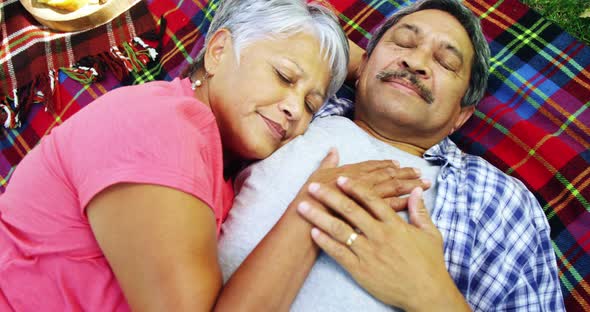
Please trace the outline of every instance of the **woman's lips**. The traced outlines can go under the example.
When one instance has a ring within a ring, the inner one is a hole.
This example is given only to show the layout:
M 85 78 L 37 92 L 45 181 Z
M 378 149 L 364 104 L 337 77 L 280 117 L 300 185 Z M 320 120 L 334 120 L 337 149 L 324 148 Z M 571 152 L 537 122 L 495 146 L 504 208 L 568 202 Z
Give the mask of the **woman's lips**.
M 278 123 L 268 118 L 261 114 L 262 115 L 260 115 L 267 125 L 270 130 L 270 131 L 273 136 L 274 137 L 280 141 L 284 140 L 286 136 L 286 130 Z

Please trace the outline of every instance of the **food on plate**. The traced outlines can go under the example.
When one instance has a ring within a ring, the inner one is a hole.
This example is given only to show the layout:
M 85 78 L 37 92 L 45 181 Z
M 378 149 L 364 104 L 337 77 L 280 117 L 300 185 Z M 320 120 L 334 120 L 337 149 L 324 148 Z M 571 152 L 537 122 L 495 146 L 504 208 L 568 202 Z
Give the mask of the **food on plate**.
M 54 8 L 69 11 L 75 11 L 79 9 L 88 4 L 103 4 L 108 0 L 37 0 L 38 3 L 41 3 Z

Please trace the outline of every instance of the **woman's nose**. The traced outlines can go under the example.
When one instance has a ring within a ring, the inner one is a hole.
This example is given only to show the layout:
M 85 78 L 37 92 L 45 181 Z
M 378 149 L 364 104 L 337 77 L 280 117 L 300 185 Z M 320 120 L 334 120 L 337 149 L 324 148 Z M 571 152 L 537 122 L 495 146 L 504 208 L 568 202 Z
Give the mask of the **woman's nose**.
M 297 120 L 301 119 L 303 113 L 304 107 L 304 97 L 296 95 L 293 95 L 288 97 L 279 103 L 279 110 L 286 115 L 287 120 Z

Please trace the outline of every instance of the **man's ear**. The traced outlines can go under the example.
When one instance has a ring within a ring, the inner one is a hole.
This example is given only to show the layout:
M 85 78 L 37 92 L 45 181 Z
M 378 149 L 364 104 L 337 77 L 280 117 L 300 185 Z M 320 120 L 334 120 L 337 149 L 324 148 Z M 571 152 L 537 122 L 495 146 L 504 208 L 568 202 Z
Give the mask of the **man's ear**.
M 357 69 L 356 76 L 358 80 L 366 67 L 368 60 L 368 55 L 365 51 L 362 56 L 361 61 Z
M 223 60 L 225 56 L 229 56 L 233 57 L 233 44 L 231 34 L 228 29 L 219 29 L 212 35 L 207 46 L 204 58 L 204 65 L 205 69 L 209 75 L 213 76 L 216 70 L 219 66 Z
M 456 131 L 458 129 L 471 117 L 475 110 L 475 105 L 469 105 L 471 106 L 462 107 L 458 117 L 457 118 L 454 125 L 449 134 L 449 135 Z
M 358 84 L 362 74 L 363 73 L 368 61 L 368 56 L 366 52 L 365 51 L 362 55 L 362 57 L 358 67 L 357 67 L 355 75 L 355 87 L 358 87 Z

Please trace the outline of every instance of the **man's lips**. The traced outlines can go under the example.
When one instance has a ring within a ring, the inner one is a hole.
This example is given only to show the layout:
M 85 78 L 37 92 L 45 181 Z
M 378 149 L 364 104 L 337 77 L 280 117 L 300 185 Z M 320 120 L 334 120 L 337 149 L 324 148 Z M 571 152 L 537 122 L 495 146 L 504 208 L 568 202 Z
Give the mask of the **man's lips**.
M 420 97 L 429 104 L 431 104 L 434 102 L 434 98 L 430 90 L 422 84 L 417 76 L 413 73 L 407 70 L 399 70 L 395 71 L 391 70 L 384 70 L 377 73 L 376 78 L 388 84 L 393 87 L 403 90 L 405 90 Z
M 427 100 L 426 99 L 421 92 L 422 91 L 412 84 L 404 80 L 395 79 L 386 81 L 384 81 L 388 84 L 394 86 L 394 87 L 403 89 L 415 94 L 416 95 L 425 100 Z
M 268 118 L 261 114 L 260 115 L 267 125 L 271 131 L 272 135 L 276 138 L 281 141 L 286 137 L 286 130 L 278 123 Z

